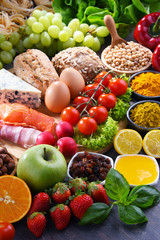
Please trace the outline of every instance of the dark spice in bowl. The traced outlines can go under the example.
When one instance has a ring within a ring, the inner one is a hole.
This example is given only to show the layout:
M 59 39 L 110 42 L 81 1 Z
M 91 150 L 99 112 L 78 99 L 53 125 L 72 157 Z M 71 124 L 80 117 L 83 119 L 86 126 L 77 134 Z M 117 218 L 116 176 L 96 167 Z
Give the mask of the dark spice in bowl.
M 76 154 L 69 169 L 69 172 L 70 176 L 74 178 L 79 177 L 87 177 L 87 178 L 89 182 L 96 181 L 104 181 L 106 177 L 108 172 L 112 166 L 111 159 L 101 154 L 98 154 L 86 152 L 81 152 L 77 154 Z

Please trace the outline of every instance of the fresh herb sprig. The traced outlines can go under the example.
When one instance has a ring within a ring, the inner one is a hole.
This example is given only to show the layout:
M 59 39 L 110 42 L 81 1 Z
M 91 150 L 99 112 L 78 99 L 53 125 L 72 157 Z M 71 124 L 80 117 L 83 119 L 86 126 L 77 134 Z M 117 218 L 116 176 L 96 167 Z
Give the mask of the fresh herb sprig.
M 117 205 L 118 211 L 119 216 L 122 221 L 127 224 L 138 224 L 149 221 L 142 210 L 147 208 L 152 207 L 160 202 L 160 192 L 155 188 L 151 186 L 147 185 L 140 185 L 135 187 L 130 191 L 129 183 L 127 181 L 118 171 L 112 168 L 108 173 L 106 179 L 105 183 L 105 187 L 107 194 L 114 202 L 109 206 L 104 203 L 94 203 L 85 213 L 79 223 L 81 225 L 83 225 L 91 223 L 98 224 L 106 220 L 111 211 L 113 206 Z

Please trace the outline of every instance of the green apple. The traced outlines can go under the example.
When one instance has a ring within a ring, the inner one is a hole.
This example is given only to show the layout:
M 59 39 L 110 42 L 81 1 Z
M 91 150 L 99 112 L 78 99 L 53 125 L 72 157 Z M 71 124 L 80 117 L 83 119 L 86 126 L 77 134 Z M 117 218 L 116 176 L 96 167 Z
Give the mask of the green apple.
M 53 146 L 45 144 L 41 144 L 32 147 L 26 150 L 22 155 L 19 160 L 17 168 L 17 176 L 25 181 L 31 189 L 32 190 L 36 192 L 39 192 L 51 187 L 56 183 L 62 181 L 63 181 L 66 176 L 67 172 L 67 164 L 65 159 L 61 152 Z

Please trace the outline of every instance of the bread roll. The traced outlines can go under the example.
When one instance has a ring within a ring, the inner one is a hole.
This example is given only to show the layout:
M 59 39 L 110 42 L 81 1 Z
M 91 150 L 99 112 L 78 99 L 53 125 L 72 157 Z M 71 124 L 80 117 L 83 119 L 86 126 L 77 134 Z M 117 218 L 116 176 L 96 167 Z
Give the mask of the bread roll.
M 60 80 L 59 79 L 59 77 L 49 58 L 48 58 L 46 54 L 39 50 L 35 49 L 28 49 L 27 51 L 17 56 L 14 61 L 14 70 L 16 75 L 22 79 L 38 89 L 42 92 L 41 94 L 42 98 L 44 98 L 45 92 L 49 85 L 54 81 Z
M 95 77 L 101 70 L 105 69 L 105 65 L 102 62 L 97 54 L 92 50 L 87 47 L 72 47 L 74 48 L 69 48 L 60 52 L 53 57 L 51 61 L 52 63 L 59 75 L 65 68 L 69 68 L 70 67 L 74 68 L 81 73 L 86 83 L 90 81 L 95 78 Z

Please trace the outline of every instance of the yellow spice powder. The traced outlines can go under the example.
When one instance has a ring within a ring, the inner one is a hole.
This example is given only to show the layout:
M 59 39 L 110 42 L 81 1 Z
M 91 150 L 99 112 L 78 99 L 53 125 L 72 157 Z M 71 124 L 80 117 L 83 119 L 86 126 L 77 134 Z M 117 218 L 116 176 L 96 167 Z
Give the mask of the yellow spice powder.
M 132 89 L 133 90 L 139 94 L 141 95 L 148 96 L 159 96 L 160 94 L 160 74 L 156 73 L 146 72 L 147 73 L 142 73 L 137 76 L 132 80 L 130 84 Z
M 136 124 L 143 127 L 152 128 L 160 127 L 160 105 L 157 103 L 150 102 L 146 102 L 144 103 L 136 105 L 131 111 L 130 114 L 130 119 Z

